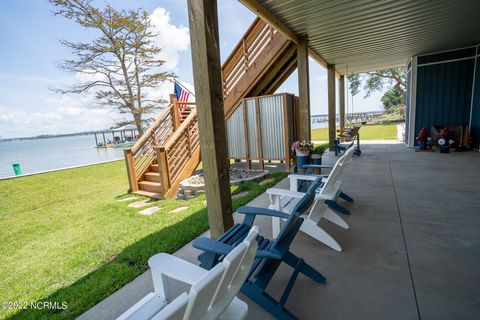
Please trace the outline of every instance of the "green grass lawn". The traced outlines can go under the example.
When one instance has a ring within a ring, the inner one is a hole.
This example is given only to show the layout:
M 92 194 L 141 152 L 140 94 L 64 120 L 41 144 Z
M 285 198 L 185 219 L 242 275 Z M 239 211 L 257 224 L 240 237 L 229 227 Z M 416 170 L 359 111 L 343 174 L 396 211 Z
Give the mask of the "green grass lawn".
M 161 206 L 162 210 L 150 216 L 140 216 L 137 209 L 129 207 L 117 199 L 128 196 L 126 192 L 128 182 L 123 161 L 109 163 L 8 180 L 0 181 L 0 286 L 0 301 L 19 301 L 32 302 L 36 301 L 67 302 L 67 310 L 0 310 L 0 318 L 25 319 L 71 319 L 79 315 L 129 282 L 146 270 L 148 258 L 158 252 L 172 253 L 208 229 L 207 213 L 204 196 L 187 201 L 167 200 L 151 204 Z M 232 188 L 233 194 L 250 188 L 251 193 L 233 201 L 235 208 L 248 202 L 285 176 L 281 173 L 273 175 L 266 183 L 249 182 Z M 177 213 L 167 213 L 178 206 L 189 206 L 188 210 Z
M 364 125 L 360 130 L 360 140 L 397 140 L 397 124 L 386 124 L 384 125 Z M 328 128 L 319 128 L 315 129 L 312 129 L 312 140 L 317 141 L 328 141 Z

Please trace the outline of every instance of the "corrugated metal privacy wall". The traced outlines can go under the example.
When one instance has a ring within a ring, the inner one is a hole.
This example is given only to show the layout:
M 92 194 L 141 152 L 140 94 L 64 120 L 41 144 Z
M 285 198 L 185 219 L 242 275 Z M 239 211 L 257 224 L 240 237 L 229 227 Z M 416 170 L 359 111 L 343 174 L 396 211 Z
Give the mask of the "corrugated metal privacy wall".
M 294 96 L 289 94 L 276 94 L 272 95 L 245 99 L 227 120 L 227 129 L 229 157 L 234 159 L 263 160 L 280 160 L 289 161 L 290 157 L 289 147 L 293 140 L 293 114 Z
M 285 121 L 283 97 L 281 96 L 270 96 L 272 97 L 261 98 L 258 100 L 260 108 L 260 121 L 261 129 L 263 158 L 272 159 L 282 159 L 286 158 L 285 149 L 285 137 L 284 133 Z
M 435 125 L 448 126 L 467 125 L 470 129 L 470 134 L 473 139 L 473 146 L 478 149 L 480 145 L 480 95 L 479 91 L 480 83 L 479 61 L 480 53 L 475 46 L 461 49 L 420 56 L 412 58 L 411 68 L 408 73 L 407 94 L 407 117 L 406 121 L 408 138 L 407 142 L 410 147 L 416 144 L 415 136 L 423 126 L 428 130 Z
M 227 133 L 228 137 L 239 137 L 237 138 L 228 139 L 229 157 L 232 158 L 243 158 L 247 154 L 245 146 L 246 145 L 244 137 L 244 105 L 242 104 L 232 113 L 227 123 Z

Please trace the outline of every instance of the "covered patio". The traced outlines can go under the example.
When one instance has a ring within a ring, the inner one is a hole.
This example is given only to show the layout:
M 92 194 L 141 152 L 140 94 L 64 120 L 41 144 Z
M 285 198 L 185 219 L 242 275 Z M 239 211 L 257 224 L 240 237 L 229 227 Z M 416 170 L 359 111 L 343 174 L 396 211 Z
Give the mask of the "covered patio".
M 300 319 L 476 319 L 480 313 L 479 299 L 480 295 L 480 223 L 478 191 L 480 187 L 480 154 L 475 152 L 458 152 L 447 155 L 431 152 L 419 153 L 405 147 L 403 143 L 378 143 L 363 145 L 363 156 L 354 158 L 341 177 L 345 191 L 355 199 L 354 203 L 346 204 L 353 214 L 344 217 L 350 226 L 350 230 L 344 230 L 322 220 L 321 224 L 344 248 L 344 252 L 336 252 L 300 231 L 297 235 L 291 248 L 294 253 L 303 258 L 327 277 L 327 285 L 319 285 L 302 276 L 298 278 L 286 306 Z M 80 319 L 111 319 L 118 316 L 153 289 L 149 271 L 84 314 Z M 275 297 L 284 289 L 292 270 L 282 265 L 267 290 Z M 246 297 L 238 294 L 249 306 L 248 319 L 271 319 L 270 315 Z M 175 254 L 180 257 L 196 264 L 199 252 L 189 244 Z M 256 221 L 264 235 L 271 236 L 271 219 L 258 217 Z M 268 195 L 264 194 L 251 202 L 252 206 L 267 207 L 269 202 Z M 277 187 L 288 188 L 288 179 L 281 182 Z M 173 290 L 179 293 L 186 288 L 177 284 Z M 327 162 L 332 163 L 336 158 L 330 154 Z

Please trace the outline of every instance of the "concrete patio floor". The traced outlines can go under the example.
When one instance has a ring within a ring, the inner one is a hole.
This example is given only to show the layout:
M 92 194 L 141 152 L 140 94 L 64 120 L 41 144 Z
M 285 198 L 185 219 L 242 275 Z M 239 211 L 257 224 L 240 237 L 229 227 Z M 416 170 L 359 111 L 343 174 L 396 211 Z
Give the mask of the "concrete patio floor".
M 327 284 L 319 285 L 300 275 L 285 306 L 300 319 L 478 319 L 480 315 L 480 168 L 480 152 L 470 152 L 443 154 L 436 152 L 415 152 L 401 144 L 364 144 L 361 157 L 355 157 L 340 179 L 344 182 L 343 190 L 355 199 L 354 203 L 342 203 L 352 211 L 351 216 L 343 216 L 350 226 L 350 230 L 344 230 L 324 221 L 320 223 L 342 246 L 345 251 L 338 253 L 300 232 L 290 249 L 320 271 L 327 279 Z M 152 289 L 150 272 L 147 272 L 81 316 L 80 319 L 113 319 L 122 313 Z M 284 288 L 292 270 L 283 264 L 266 291 L 278 298 Z M 249 319 L 272 319 L 269 315 L 242 294 L 238 296 L 249 304 Z M 196 264 L 198 252 L 188 244 L 175 254 Z M 266 218 L 257 218 L 262 234 L 271 236 L 271 221 Z M 266 207 L 268 198 L 265 194 L 252 201 L 250 205 Z M 174 283 L 174 290 L 180 292 L 187 288 Z M 288 189 L 288 181 L 284 180 L 278 186 Z

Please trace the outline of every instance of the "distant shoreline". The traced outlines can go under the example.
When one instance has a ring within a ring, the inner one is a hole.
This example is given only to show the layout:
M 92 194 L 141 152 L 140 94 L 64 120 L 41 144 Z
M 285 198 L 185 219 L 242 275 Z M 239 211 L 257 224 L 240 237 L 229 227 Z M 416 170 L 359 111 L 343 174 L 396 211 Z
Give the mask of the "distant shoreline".
M 122 161 L 125 159 L 113 159 L 115 160 L 110 160 L 93 163 L 86 164 L 82 165 L 73 166 L 61 168 L 48 170 L 37 172 L 19 175 L 17 176 L 13 175 L 8 177 L 0 178 L 0 182 L 4 180 L 8 180 L 25 177 L 36 175 L 49 173 L 53 172 L 66 170 L 70 169 L 74 169 L 78 168 L 91 166 L 95 165 L 108 163 L 118 161 Z
M 106 133 L 111 131 L 105 130 L 101 131 L 94 131 L 84 132 L 65 134 L 45 135 L 40 135 L 32 137 L 26 137 L 6 138 L 0 138 L 0 142 L 18 141 L 25 140 L 46 139 L 53 138 L 68 137 L 75 136 L 92 135 L 99 132 L 104 132 Z

